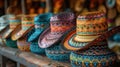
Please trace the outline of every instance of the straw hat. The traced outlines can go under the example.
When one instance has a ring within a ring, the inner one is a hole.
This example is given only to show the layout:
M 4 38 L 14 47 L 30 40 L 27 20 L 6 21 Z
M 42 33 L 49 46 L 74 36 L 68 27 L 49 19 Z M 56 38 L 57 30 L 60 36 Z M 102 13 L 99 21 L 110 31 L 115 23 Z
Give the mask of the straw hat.
M 11 36 L 12 40 L 16 40 L 20 38 L 25 36 L 32 28 L 33 30 L 34 24 L 34 19 L 33 21 L 34 15 L 23 15 L 22 17 L 21 30 L 19 25 L 18 27 L 16 28 L 20 30 L 18 30 L 13 32 Z
M 94 12 L 91 12 L 85 13 L 81 15 L 80 14 L 77 18 L 77 27 L 75 31 L 75 29 L 70 32 L 66 36 L 63 40 L 62 45 L 63 43 L 62 47 L 63 49 L 68 50 L 77 50 L 84 46 L 95 39 L 100 35 L 104 33 L 106 31 L 107 31 L 108 28 L 105 16 L 105 13 L 103 12 L 98 11 Z
M 8 38 L 12 32 L 16 29 L 19 24 L 20 26 L 21 20 L 22 19 L 18 16 L 16 16 L 12 14 L 7 16 L 8 18 L 9 26 L 8 30 L 7 28 L 3 35 L 3 38 Z
M 45 30 L 40 36 L 38 41 L 39 45 L 41 48 L 45 48 L 49 47 L 54 44 L 58 41 L 60 40 L 60 39 L 63 35 L 63 34 L 74 26 L 75 26 L 75 15 L 73 13 L 69 12 L 63 12 L 58 14 L 57 14 L 51 17 L 50 22 L 50 27 Z

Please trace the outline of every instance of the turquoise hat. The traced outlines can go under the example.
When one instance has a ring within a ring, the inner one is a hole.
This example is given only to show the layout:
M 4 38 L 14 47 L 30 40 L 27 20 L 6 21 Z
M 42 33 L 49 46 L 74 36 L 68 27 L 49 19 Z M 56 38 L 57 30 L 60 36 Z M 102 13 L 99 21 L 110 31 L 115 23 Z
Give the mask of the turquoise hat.
M 46 14 L 41 14 L 35 17 L 34 20 L 35 28 L 35 32 L 28 38 L 28 42 L 30 42 L 36 40 L 43 31 L 49 26 L 50 18 L 52 15 L 52 13 L 44 13 Z
M 50 47 L 45 49 L 46 56 L 51 59 L 54 60 L 64 62 L 69 62 L 70 61 L 69 56 L 70 58 L 70 52 L 68 51 L 63 51 L 60 47 L 60 42 L 58 42 L 58 44 L 53 45 Z
M 35 40 L 31 42 L 30 43 L 30 50 L 32 53 L 39 54 L 45 54 L 45 49 L 39 47 L 38 44 L 38 39 Z M 33 28 L 27 35 L 27 40 L 28 42 L 28 38 L 35 32 L 35 28 Z
M 14 48 L 17 48 L 17 41 L 13 41 L 9 36 L 7 39 L 6 37 L 6 46 Z
M 30 47 L 30 51 L 36 54 L 45 54 L 45 49 L 39 47 L 38 45 L 38 41 L 33 41 L 35 42 L 31 42 Z

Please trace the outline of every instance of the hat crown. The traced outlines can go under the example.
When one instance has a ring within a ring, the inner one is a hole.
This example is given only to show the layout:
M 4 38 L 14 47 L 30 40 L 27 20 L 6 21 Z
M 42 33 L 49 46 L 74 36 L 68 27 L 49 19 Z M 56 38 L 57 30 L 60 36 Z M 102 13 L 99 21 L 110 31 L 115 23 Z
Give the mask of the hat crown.
M 59 32 L 63 33 L 68 30 L 75 25 L 75 17 L 74 13 L 68 12 L 63 12 L 59 14 L 57 14 L 51 17 L 50 22 L 51 33 L 52 32 Z
M 42 29 L 48 26 L 50 21 L 50 17 L 52 16 L 52 13 L 48 13 L 44 14 L 41 14 L 35 17 L 34 20 L 35 28 L 37 29 L 39 29 L 37 28 Z
M 26 30 L 34 25 L 34 16 L 30 15 L 26 15 L 22 16 L 22 29 L 25 30 Z
M 107 31 L 108 27 L 106 20 L 106 18 L 105 13 L 101 12 L 89 12 L 82 15 L 79 15 L 77 19 L 77 30 L 76 28 L 77 32 L 77 35 L 96 35 L 101 34 L 106 31 Z
M 1 16 L 0 19 L 1 23 L 0 21 L 0 26 L 4 26 L 8 25 L 7 17 L 6 16 L 8 15 L 3 15 L 5 16 Z
M 8 15 L 4 15 L 0 17 L 0 31 L 1 31 L 6 28 L 9 23 L 8 24 L 7 17 L 6 16 Z
M 19 18 L 15 15 L 11 15 L 11 17 L 10 15 L 8 19 L 9 23 L 10 29 L 15 29 L 21 22 L 21 18 Z

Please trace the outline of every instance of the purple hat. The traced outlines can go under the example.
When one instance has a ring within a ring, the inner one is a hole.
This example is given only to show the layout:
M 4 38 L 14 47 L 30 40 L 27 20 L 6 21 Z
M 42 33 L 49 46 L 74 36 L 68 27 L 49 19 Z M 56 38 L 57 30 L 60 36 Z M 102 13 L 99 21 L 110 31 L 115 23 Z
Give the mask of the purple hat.
M 45 30 L 40 36 L 38 42 L 39 43 L 39 47 L 44 48 L 45 48 L 49 47 L 57 42 L 58 42 L 65 32 L 72 28 L 74 25 L 75 27 L 75 17 L 74 13 L 70 12 L 64 12 L 57 14 L 51 17 L 50 22 L 50 27 Z

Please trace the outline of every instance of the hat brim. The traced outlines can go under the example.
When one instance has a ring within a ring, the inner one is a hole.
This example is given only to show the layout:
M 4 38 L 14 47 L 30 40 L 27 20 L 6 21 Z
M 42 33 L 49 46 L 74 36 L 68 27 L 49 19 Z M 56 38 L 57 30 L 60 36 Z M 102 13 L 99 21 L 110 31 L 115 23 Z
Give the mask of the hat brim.
M 34 30 L 36 31 L 32 34 L 31 35 L 28 39 L 28 42 L 31 42 L 37 39 L 41 33 L 42 31 L 43 30 L 37 31 L 39 30 Z
M 43 48 L 47 48 L 51 46 L 57 42 L 59 41 L 63 34 L 60 34 L 56 36 L 51 34 L 50 29 L 51 28 L 48 28 L 44 31 L 43 31 L 39 38 L 38 42 L 39 46 L 39 47 Z
M 14 29 L 7 29 L 4 34 L 3 37 L 4 38 L 8 38 L 13 30 Z
M 4 30 L 10 25 L 7 25 L 5 26 L 0 29 L 0 33 L 3 32 L 4 32 Z
M 10 30 L 8 25 L 5 29 L 0 32 L 1 37 L 4 38 L 8 38 L 11 32 L 12 32 L 11 28 Z
M 61 48 L 64 50 L 68 50 L 66 51 L 73 50 L 78 50 L 80 48 L 76 48 L 72 46 L 70 46 L 69 41 L 76 33 L 76 30 L 73 30 L 67 34 L 64 38 L 61 44 Z
M 78 42 L 74 40 L 76 39 L 74 39 L 76 35 L 76 30 L 74 29 L 72 30 L 64 37 L 62 43 L 61 41 L 61 46 L 60 46 L 63 50 L 70 51 L 76 51 L 80 49 L 80 48 L 85 46 L 89 43 L 87 42 Z
M 7 27 L 5 25 L 4 27 L 0 27 L 0 32 Z
M 12 33 L 12 38 L 11 36 L 12 40 L 17 40 L 22 37 L 24 36 L 33 29 L 34 26 L 33 26 L 31 27 L 26 30 L 22 30 L 20 26 L 19 28 L 20 29 L 13 32 L 15 33 Z M 18 29 L 18 28 L 17 27 L 17 29 Z
M 17 40 L 17 44 L 18 48 L 22 51 L 30 51 L 30 43 L 27 42 L 27 37 L 25 37 L 27 36 L 23 37 Z
M 17 29 L 17 27 L 20 25 L 17 25 L 16 28 L 13 29 L 10 29 L 8 25 L 7 28 L 8 29 L 5 29 L 3 33 L 4 33 L 3 36 L 3 38 L 7 38 L 10 37 L 11 33 L 16 29 Z
M 20 24 L 18 27 L 17 25 L 17 27 L 11 34 L 11 39 L 13 40 L 17 40 L 17 36 L 15 36 L 22 28 Z

